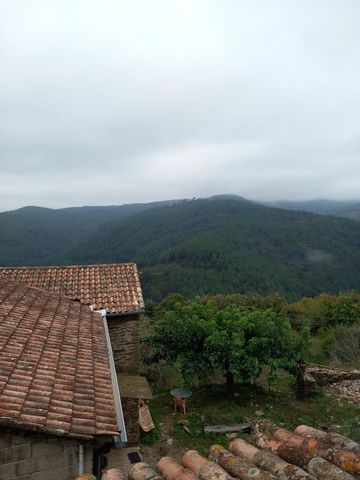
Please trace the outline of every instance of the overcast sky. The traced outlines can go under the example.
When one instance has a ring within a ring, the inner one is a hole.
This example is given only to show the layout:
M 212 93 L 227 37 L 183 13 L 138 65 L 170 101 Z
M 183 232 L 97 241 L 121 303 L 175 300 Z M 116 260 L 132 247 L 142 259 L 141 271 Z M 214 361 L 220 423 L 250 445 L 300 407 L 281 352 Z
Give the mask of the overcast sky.
M 27 205 L 58 207 L 76 205 L 105 205 L 232 193 L 259 200 L 325 198 L 360 199 L 360 0 L 81 0 L 0 0 L 0 211 Z

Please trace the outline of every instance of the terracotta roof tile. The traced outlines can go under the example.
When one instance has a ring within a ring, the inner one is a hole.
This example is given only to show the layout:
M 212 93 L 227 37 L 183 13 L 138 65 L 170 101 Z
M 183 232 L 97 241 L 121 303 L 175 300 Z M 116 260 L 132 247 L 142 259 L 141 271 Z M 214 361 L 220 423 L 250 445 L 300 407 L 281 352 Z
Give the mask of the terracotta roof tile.
M 108 434 L 118 435 L 118 430 L 112 388 L 107 346 L 103 323 L 100 315 L 90 311 L 88 307 L 60 296 L 14 283 L 4 278 L 0 278 L 0 334 L 1 340 L 0 363 L 0 423 L 21 428 L 35 428 L 52 434 L 56 429 L 68 435 L 100 435 L 104 433 L 104 424 Z
M 144 310 L 144 304 L 138 272 L 135 264 L 104 264 L 102 265 L 56 266 L 36 267 L 0 267 L 0 276 L 12 281 L 67 297 L 86 305 L 90 305 L 95 309 L 105 309 L 109 313 L 132 313 Z M 44 326 L 51 321 L 51 317 L 54 313 L 54 308 L 60 309 L 56 313 L 66 315 L 66 306 L 57 306 L 49 305 L 45 302 L 43 306 L 43 313 L 47 315 L 43 320 Z M 20 302 L 18 306 L 4 305 L 9 313 L 19 315 L 26 307 Z M 35 299 L 34 294 L 29 294 L 29 298 Z
M 262 432 L 258 432 L 250 437 L 251 444 L 238 437 L 231 442 L 228 448 L 218 444 L 211 446 L 207 458 L 203 457 L 197 450 L 185 450 L 180 464 L 171 456 L 161 457 L 156 466 L 156 471 L 147 463 L 139 462 L 133 465 L 128 475 L 129 480 L 140 478 L 176 480 L 207 480 L 211 479 L 230 480 L 235 478 L 271 480 L 281 479 L 316 480 L 354 480 L 359 477 L 360 468 L 359 453 L 360 445 L 352 440 L 336 433 L 329 433 L 306 426 L 300 426 L 295 429 L 295 433 L 280 429 L 275 432 L 273 438 L 268 437 Z

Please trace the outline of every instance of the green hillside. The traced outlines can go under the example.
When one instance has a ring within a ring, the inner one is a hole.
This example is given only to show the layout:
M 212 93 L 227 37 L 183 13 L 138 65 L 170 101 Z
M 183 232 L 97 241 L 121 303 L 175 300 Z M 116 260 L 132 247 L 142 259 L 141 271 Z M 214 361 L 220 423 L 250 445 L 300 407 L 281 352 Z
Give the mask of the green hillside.
M 145 204 L 134 204 L 115 206 L 74 207 L 54 210 L 49 208 L 33 207 L 25 207 L 17 210 L 0 213 L 0 265 L 6 266 L 13 265 L 38 265 L 61 264 L 66 262 L 66 255 L 69 249 L 76 245 L 103 224 L 113 221 L 118 223 L 131 216 L 152 207 L 173 202 L 157 202 Z
M 360 224 L 348 219 L 287 210 L 260 205 L 235 196 L 217 196 L 206 200 L 176 201 L 104 207 L 88 207 L 53 210 L 44 208 L 30 207 L 0 214 L 0 265 L 34 265 L 136 261 L 141 271 L 145 297 L 158 300 L 171 291 L 187 295 L 225 293 L 270 293 L 276 290 L 291 299 L 323 292 L 334 292 L 360 287 Z
M 326 292 L 336 292 L 346 289 L 358 288 L 360 284 L 360 224 L 346 219 L 267 207 L 243 200 L 214 199 L 185 201 L 173 205 L 153 208 L 121 221 L 109 223 L 71 249 L 66 261 L 80 263 L 121 262 L 130 260 L 137 262 L 142 273 L 142 281 L 146 297 L 157 300 L 170 292 L 178 292 L 188 296 L 200 294 L 230 293 L 234 292 L 247 293 L 251 292 L 268 293 L 275 291 L 285 294 L 289 299 Z

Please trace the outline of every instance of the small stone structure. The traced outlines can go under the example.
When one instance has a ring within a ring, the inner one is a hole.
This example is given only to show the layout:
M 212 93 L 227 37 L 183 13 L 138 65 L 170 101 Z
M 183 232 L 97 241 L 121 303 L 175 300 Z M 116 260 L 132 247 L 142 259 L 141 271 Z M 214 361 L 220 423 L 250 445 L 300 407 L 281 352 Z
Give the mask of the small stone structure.
M 127 446 L 137 446 L 139 443 L 140 428 L 139 425 L 139 408 L 138 404 L 140 399 L 136 398 L 122 397 L 122 404 L 124 416 L 126 427 L 128 441 L 127 442 Z
M 140 377 L 136 375 L 138 371 L 140 362 L 140 332 L 141 312 L 136 312 L 125 315 L 107 315 L 107 321 L 116 371 L 118 375 L 118 382 L 120 390 L 123 411 L 128 439 L 127 446 L 131 447 L 139 445 L 140 430 L 139 423 L 139 399 L 152 399 L 151 392 L 145 377 Z
M 122 405 L 125 421 L 128 440 L 127 446 L 137 446 L 139 443 L 140 430 L 139 421 L 139 399 L 148 400 L 153 398 L 148 384 L 146 378 L 126 373 L 118 373 L 118 383 L 120 386 L 121 391 Z
M 140 357 L 139 335 L 140 327 L 140 315 L 137 313 L 129 315 L 108 316 L 107 321 L 113 354 L 114 361 L 117 374 L 122 373 L 130 374 L 136 373 L 139 367 Z M 139 416 L 138 407 L 139 397 L 135 395 L 128 398 L 118 379 L 120 389 L 122 408 L 126 426 L 127 438 L 127 446 L 134 446 L 139 444 Z
M 130 315 L 107 317 L 107 321 L 112 348 L 116 372 L 129 374 L 136 373 L 139 367 L 140 357 L 139 335 L 140 327 L 140 315 L 138 313 Z M 123 387 L 119 378 L 119 385 L 128 441 L 126 446 L 134 446 L 139 444 L 139 415 L 138 408 L 139 396 L 135 395 L 127 396 L 127 391 Z
M 139 333 L 140 325 L 140 316 L 137 312 L 136 314 L 119 316 L 108 316 L 107 320 L 110 338 L 112 347 L 115 366 L 118 373 L 121 372 L 135 373 L 138 371 L 140 359 Z

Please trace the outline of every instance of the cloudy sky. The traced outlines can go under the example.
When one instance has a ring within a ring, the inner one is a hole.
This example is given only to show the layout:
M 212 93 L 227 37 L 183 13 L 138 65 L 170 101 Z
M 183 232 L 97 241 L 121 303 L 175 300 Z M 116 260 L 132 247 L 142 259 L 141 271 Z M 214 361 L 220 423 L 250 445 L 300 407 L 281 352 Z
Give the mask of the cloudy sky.
M 360 199 L 360 0 L 54 0 L 0 0 L 0 211 L 27 205 L 58 207 L 76 205 L 104 205 L 231 193 L 259 200 L 325 198 Z

